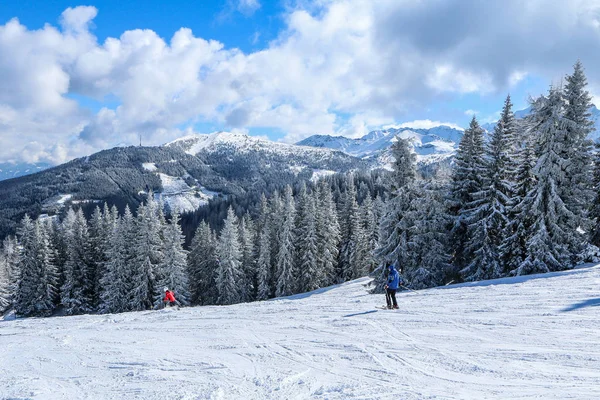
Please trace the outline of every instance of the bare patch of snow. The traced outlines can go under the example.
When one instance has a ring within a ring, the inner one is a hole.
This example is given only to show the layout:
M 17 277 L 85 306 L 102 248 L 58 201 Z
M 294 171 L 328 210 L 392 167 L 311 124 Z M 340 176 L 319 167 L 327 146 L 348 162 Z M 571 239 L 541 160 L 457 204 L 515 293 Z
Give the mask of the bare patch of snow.
M 204 188 L 195 186 L 191 188 L 182 177 L 175 177 L 167 175 L 163 173 L 158 173 L 162 183 L 163 190 L 154 194 L 155 198 L 164 202 L 170 210 L 178 209 L 181 212 L 187 212 L 196 210 L 201 206 L 207 204 L 209 200 L 213 198 L 217 193 L 208 191 Z
M 144 169 L 148 171 L 156 171 L 157 169 L 156 164 L 154 163 L 143 163 L 142 165 L 143 169 Z

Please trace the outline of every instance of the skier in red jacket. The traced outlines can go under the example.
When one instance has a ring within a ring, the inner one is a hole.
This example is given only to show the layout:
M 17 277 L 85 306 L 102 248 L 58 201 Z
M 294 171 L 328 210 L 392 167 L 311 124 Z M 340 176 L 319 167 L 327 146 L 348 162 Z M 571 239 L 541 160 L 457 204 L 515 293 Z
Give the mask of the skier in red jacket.
M 163 299 L 164 306 L 166 307 L 167 305 L 172 306 L 176 305 L 180 306 L 180 304 L 176 299 L 173 292 L 171 291 L 166 287 L 164 289 L 165 295 Z

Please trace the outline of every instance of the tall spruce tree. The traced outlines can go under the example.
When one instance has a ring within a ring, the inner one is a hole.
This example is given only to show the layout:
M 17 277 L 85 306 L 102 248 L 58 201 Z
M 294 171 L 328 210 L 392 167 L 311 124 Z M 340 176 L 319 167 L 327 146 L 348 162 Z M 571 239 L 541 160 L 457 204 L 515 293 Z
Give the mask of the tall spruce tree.
M 137 231 L 135 247 L 136 249 L 136 257 L 133 267 L 134 284 L 131 295 L 130 304 L 132 310 L 143 310 L 151 308 L 154 302 L 156 293 L 158 289 L 156 285 L 157 273 L 161 277 L 159 267 L 162 260 L 162 251 L 164 247 L 162 235 L 162 226 L 160 217 L 158 204 L 154 199 L 151 191 L 148 196 L 147 203 L 139 206 L 137 218 Z
M 269 282 L 270 282 L 271 268 L 271 227 L 269 223 L 269 218 L 270 212 L 267 200 L 263 192 L 260 201 L 260 213 L 257 225 L 257 239 L 256 284 L 257 289 L 256 296 L 256 300 L 264 300 L 269 298 L 271 292 Z
M 323 180 L 318 183 L 317 216 L 317 242 L 319 258 L 318 261 L 322 279 L 320 286 L 327 286 L 335 283 L 340 241 L 341 239 L 337 211 L 330 185 L 327 180 Z
M 131 307 L 130 300 L 131 293 L 133 286 L 133 271 L 132 267 L 135 260 L 134 247 L 134 235 L 136 231 L 135 220 L 128 206 L 126 206 L 124 215 L 116 220 L 114 225 L 110 232 L 108 240 L 109 245 L 107 251 L 107 261 L 105 265 L 105 272 L 100 281 L 101 287 L 101 298 L 100 311 L 106 313 L 115 313 L 128 311 Z
M 217 304 L 218 296 L 215 280 L 218 266 L 217 262 L 216 245 L 213 232 L 210 227 L 205 221 L 201 221 L 192 240 L 190 251 L 188 255 L 188 272 L 190 281 L 191 297 L 191 303 L 195 305 L 202 305 Z
M 388 186 L 390 190 L 390 197 L 385 206 L 380 224 L 380 242 L 375 254 L 382 263 L 399 263 L 401 268 L 403 264 L 408 263 L 408 246 L 410 239 L 410 230 L 412 226 L 412 218 L 411 209 L 415 195 L 416 163 L 416 156 L 409 141 L 398 137 L 392 148 L 392 154 L 395 161 L 393 165 L 394 169 L 390 175 Z M 382 267 L 375 270 L 375 279 L 373 293 L 382 292 L 386 281 L 387 271 Z
M 485 185 L 486 171 L 484 140 L 484 132 L 474 116 L 469 127 L 464 133 L 459 145 L 455 159 L 455 165 L 452 175 L 452 182 L 449 201 L 449 212 L 454 218 L 451 234 L 451 246 L 454 266 L 460 269 L 466 268 L 473 256 L 474 248 L 466 248 L 469 241 L 468 227 L 477 193 L 481 193 Z
M 279 228 L 277 261 L 276 268 L 276 290 L 275 295 L 278 297 L 294 294 L 297 287 L 294 250 L 295 239 L 295 233 L 296 209 L 292 189 L 288 184 L 284 192 L 283 204 L 281 218 L 281 228 Z
M 509 221 L 509 211 L 510 203 L 513 196 L 515 170 L 514 166 L 516 125 L 509 95 L 505 101 L 501 116 L 486 147 L 486 154 L 485 175 L 481 181 L 483 185 L 481 191 L 472 194 L 473 201 L 467 204 L 463 214 L 468 225 L 468 240 L 465 247 L 467 252 L 473 256 L 461 273 L 465 281 L 471 281 L 497 278 L 503 275 L 504 271 L 499 248 L 504 241 Z
M 71 208 L 67 214 L 66 220 L 69 228 L 65 233 L 66 237 L 67 253 L 67 257 L 64 269 L 64 282 L 61 288 L 61 302 L 64 307 L 66 313 L 70 315 L 86 313 L 92 312 L 94 308 L 93 299 L 93 293 L 94 285 L 92 268 L 90 258 L 91 248 L 87 222 L 80 208 L 76 213 Z
M 320 268 L 318 248 L 316 198 L 311 194 L 305 191 L 299 201 L 302 205 L 299 217 L 298 224 L 297 248 L 296 252 L 298 260 L 298 292 L 304 292 L 312 291 L 319 288 L 322 281 L 324 281 L 323 272 Z
M 21 224 L 19 231 L 21 250 L 18 267 L 19 275 L 15 305 L 16 314 L 20 316 L 50 316 L 54 308 L 54 300 L 57 292 L 56 283 L 55 268 L 50 257 L 50 248 L 47 233 L 39 220 L 34 223 L 26 214 Z
M 240 284 L 243 290 L 243 301 L 247 302 L 254 300 L 256 293 L 255 280 L 256 282 L 255 255 L 255 239 L 254 224 L 248 213 L 240 220 L 239 228 L 240 232 L 240 241 L 242 253 L 242 276 Z
M 234 304 L 243 301 L 243 293 L 240 286 L 240 281 L 243 277 L 242 272 L 242 257 L 243 257 L 239 235 L 238 219 L 230 206 L 217 245 L 217 252 L 218 264 L 216 278 L 216 285 L 219 304 Z
M 158 296 L 155 295 L 155 307 L 160 305 L 164 296 L 164 286 L 174 292 L 176 298 L 181 304 L 185 306 L 190 304 L 190 300 L 189 285 L 187 271 L 187 256 L 188 252 L 183 248 L 183 243 L 185 238 L 181 231 L 179 213 L 175 208 L 171 214 L 171 220 L 166 226 L 164 232 L 164 248 L 159 268 L 162 272 L 162 276 L 156 285 Z
M 577 258 L 573 250 L 577 248 L 580 234 L 577 230 L 579 220 L 565 202 L 561 185 L 568 183 L 567 172 L 571 160 L 565 158 L 568 153 L 564 149 L 568 132 L 573 129 L 574 122 L 565 117 L 563 93 L 559 88 L 551 88 L 547 99 L 540 107 L 535 109 L 533 130 L 536 138 L 535 152 L 538 159 L 533 171 L 537 180 L 518 208 L 530 219 L 526 245 L 529 255 L 514 272 L 518 275 L 561 270 L 572 267 Z

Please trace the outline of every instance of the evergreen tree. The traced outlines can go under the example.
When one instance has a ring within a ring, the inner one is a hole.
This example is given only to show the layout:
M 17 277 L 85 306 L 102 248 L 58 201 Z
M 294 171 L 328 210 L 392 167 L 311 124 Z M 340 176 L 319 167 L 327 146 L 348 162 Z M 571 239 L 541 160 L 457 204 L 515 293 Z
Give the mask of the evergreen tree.
M 240 284 L 243 292 L 242 297 L 245 302 L 254 300 L 256 295 L 255 284 L 256 277 L 254 253 L 255 254 L 254 244 L 255 240 L 254 225 L 248 213 L 240 221 L 239 228 L 240 234 L 239 234 L 242 253 L 242 276 Z
M 76 213 L 71 209 L 69 209 L 66 219 L 69 230 L 65 231 L 67 250 L 67 258 L 64 269 L 64 282 L 61 288 L 61 302 L 65 309 L 65 311 L 68 315 L 87 313 L 93 311 L 93 297 L 92 299 L 94 284 L 90 264 L 90 241 L 87 222 L 81 210 Z
M 460 142 L 455 159 L 455 165 L 452 175 L 452 182 L 449 203 L 449 212 L 454 218 L 451 234 L 451 244 L 453 260 L 453 265 L 461 269 L 468 265 L 473 256 L 474 248 L 466 249 L 469 241 L 469 234 L 468 230 L 469 220 L 472 214 L 477 194 L 481 193 L 485 185 L 486 171 L 486 164 L 484 158 L 484 133 L 474 116 L 469 128 L 465 130 Z
M 294 263 L 294 246 L 295 240 L 294 229 L 296 214 L 295 203 L 291 187 L 288 184 L 285 189 L 283 203 L 281 218 L 281 227 L 279 231 L 278 243 L 279 251 L 277 255 L 276 274 L 277 283 L 276 288 L 276 297 L 291 295 L 295 292 L 297 286 L 295 280 L 296 273 Z
M 283 221 L 283 203 L 279 192 L 275 191 L 271 197 L 269 202 L 270 204 L 269 229 L 271 236 L 270 240 L 271 246 L 271 251 L 270 274 L 269 272 L 270 280 L 271 296 L 276 296 L 278 273 L 278 257 L 280 250 L 280 237 Z
M 56 284 L 55 268 L 50 257 L 49 241 L 47 234 L 40 221 L 33 222 L 26 214 L 19 229 L 20 243 L 22 248 L 19 260 L 19 277 L 15 305 L 16 314 L 20 316 L 49 316 L 54 308 L 54 299 L 57 293 Z
M 420 188 L 416 187 L 411 209 L 406 216 L 414 226 L 410 231 L 408 247 L 410 255 L 402 265 L 404 276 L 410 283 L 413 289 L 425 288 L 440 285 L 450 280 L 451 267 L 450 263 L 451 257 L 448 251 L 448 242 L 447 227 L 451 218 L 446 212 L 445 195 L 447 193 L 445 185 L 435 181 L 429 181 Z
M 410 212 L 415 195 L 416 163 L 416 157 L 410 144 L 407 140 L 399 138 L 393 147 L 394 165 L 394 170 L 390 177 L 390 198 L 386 204 L 380 224 L 380 242 L 375 255 L 384 263 L 398 263 L 401 268 L 403 264 L 408 263 L 408 247 L 411 225 L 412 214 Z M 387 271 L 383 268 L 375 270 L 374 292 L 382 292 L 386 281 Z
M 166 226 L 164 233 L 164 249 L 163 254 L 159 268 L 162 272 L 162 277 L 156 284 L 159 294 L 155 298 L 155 306 L 159 306 L 162 302 L 164 295 L 163 288 L 166 287 L 174 292 L 176 299 L 184 306 L 189 305 L 190 294 L 189 293 L 189 285 L 187 273 L 187 251 L 183 249 L 184 237 L 181 230 L 178 210 L 174 209 L 171 215 L 171 220 Z
M 201 221 L 192 240 L 190 251 L 188 255 L 188 268 L 190 280 L 191 296 L 191 303 L 200 305 L 217 304 L 218 296 L 215 280 L 218 264 L 217 266 L 216 244 L 213 233 L 209 226 L 205 221 Z
M 370 273 L 376 268 L 376 261 L 374 256 L 374 252 L 378 243 L 378 221 L 373 201 L 370 194 L 367 194 L 362 205 L 361 220 L 361 224 L 364 231 L 364 244 L 366 253 L 365 256 L 365 263 L 364 272 Z
M 216 285 L 219 304 L 233 304 L 241 302 L 243 294 L 240 284 L 240 280 L 243 279 L 242 270 L 242 259 L 243 255 L 239 235 L 238 220 L 234 213 L 232 208 L 230 207 L 220 235 L 217 246 L 218 268 L 217 266 Z
M 465 247 L 468 253 L 473 255 L 468 264 L 461 272 L 464 280 L 469 281 L 498 278 L 504 274 L 499 247 L 505 241 L 506 228 L 509 222 L 508 217 L 510 202 L 513 197 L 515 169 L 513 165 L 516 129 L 513 111 L 509 95 L 504 104 L 501 117 L 496 126 L 489 142 L 486 147 L 487 158 L 485 176 L 481 180 L 483 186 L 481 191 L 472 194 L 473 201 L 467 204 L 463 213 L 468 224 L 468 240 Z
M 581 62 L 577 61 L 572 75 L 566 77 L 566 84 L 564 90 L 564 98 L 566 102 L 564 110 L 564 118 L 573 123 L 565 124 L 564 159 L 569 161 L 565 163 L 565 183 L 560 187 L 561 195 L 567 207 L 575 215 L 575 222 L 580 229 L 576 232 L 577 236 L 571 244 L 573 248 L 569 250 L 574 253 L 580 253 L 586 247 L 586 238 L 581 230 L 588 232 L 592 229 L 592 223 L 588 213 L 589 205 L 594 199 L 592 165 L 592 142 L 589 137 L 590 133 L 594 131 L 594 123 L 591 118 L 590 108 L 592 107 L 592 99 L 586 88 L 587 82 Z
M 132 310 L 143 310 L 151 308 L 155 300 L 155 296 L 160 289 L 155 285 L 158 273 L 158 280 L 162 277 L 158 268 L 162 260 L 162 251 L 164 248 L 163 238 L 161 237 L 162 229 L 158 204 L 154 201 L 152 193 L 149 193 L 147 203 L 139 206 L 137 218 L 137 234 L 135 246 L 136 259 L 134 261 L 133 281 L 134 285 L 131 295 L 130 305 Z
M 341 237 L 336 207 L 330 185 L 324 180 L 319 182 L 318 189 L 317 218 L 316 222 L 317 226 L 317 238 L 319 270 L 321 274 L 322 281 L 320 282 L 320 286 L 327 286 L 335 283 L 336 277 L 337 262 L 339 254 L 339 249 Z
M 347 179 L 346 190 L 344 196 L 341 220 L 343 221 L 342 225 L 342 242 L 340 254 L 339 269 L 339 281 L 346 281 L 362 276 L 366 269 L 366 249 L 365 242 L 366 238 L 364 230 L 361 223 L 361 218 L 359 206 L 356 199 L 357 193 L 353 174 L 348 174 Z
M 527 256 L 527 238 L 530 222 L 530 218 L 524 211 L 521 204 L 526 196 L 534 186 L 535 182 L 535 177 L 533 171 L 536 161 L 534 153 L 531 127 L 534 126 L 531 121 L 536 112 L 534 111 L 530 116 L 526 117 L 524 122 L 519 125 L 517 138 L 520 137 L 515 155 L 515 159 L 516 167 L 514 187 L 508 208 L 508 214 L 509 222 L 506 228 L 506 234 L 499 248 L 501 260 L 505 273 L 512 271 L 518 268 Z M 541 100 L 531 105 L 533 110 L 541 104 Z
M 298 220 L 297 243 L 296 253 L 298 260 L 298 292 L 306 292 L 318 289 L 324 280 L 323 273 L 320 267 L 318 250 L 316 198 L 304 190 L 299 199 L 299 204 L 302 204 Z
M 133 286 L 133 274 L 132 265 L 135 260 L 134 246 L 132 245 L 136 228 L 134 218 L 128 206 L 126 206 L 124 214 L 122 218 L 116 220 L 114 226 L 111 230 L 108 238 L 107 261 L 105 265 L 105 272 L 100 281 L 101 287 L 101 298 L 100 311 L 106 313 L 115 313 L 128 311 L 131 305 L 130 300 L 131 291 Z
M 90 252 L 89 256 L 91 273 L 93 281 L 92 303 L 95 309 L 100 304 L 101 282 L 102 277 L 105 273 L 107 259 L 107 255 L 110 232 L 110 228 L 107 224 L 106 218 L 98 206 L 96 206 L 91 217 L 89 225 L 89 232 Z
M 532 127 L 536 137 L 536 155 L 538 159 L 533 171 L 537 180 L 518 208 L 530 220 L 526 246 L 528 250 L 528 256 L 514 272 L 518 275 L 561 270 L 572 267 L 577 257 L 573 252 L 578 241 L 578 219 L 570 209 L 561 195 L 560 185 L 568 183 L 566 173 L 570 160 L 563 157 L 567 154 L 564 150 L 568 130 L 575 124 L 564 116 L 564 102 L 561 90 L 557 88 L 551 88 L 547 99 L 535 112 L 534 120 L 538 122 Z
M 5 310 L 13 306 L 17 287 L 18 277 L 18 270 L 19 258 L 18 245 L 16 239 L 7 236 L 3 242 L 2 248 L 0 254 L 0 305 L 0 310 Z
M 261 195 L 260 206 L 260 213 L 257 226 L 257 259 L 256 266 L 257 286 L 256 300 L 264 300 L 269 298 L 271 291 L 269 286 L 271 267 L 271 227 L 269 223 L 269 218 L 270 212 L 268 203 L 264 193 Z

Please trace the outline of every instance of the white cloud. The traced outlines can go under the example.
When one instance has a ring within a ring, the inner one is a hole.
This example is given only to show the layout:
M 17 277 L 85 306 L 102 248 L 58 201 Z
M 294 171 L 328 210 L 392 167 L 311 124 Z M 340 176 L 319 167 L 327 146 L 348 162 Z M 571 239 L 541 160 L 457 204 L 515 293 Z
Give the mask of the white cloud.
M 248 54 L 224 47 L 222 43 L 197 37 L 188 29 L 181 28 L 167 41 L 151 30 L 132 30 L 99 43 L 89 30 L 98 11 L 93 7 L 67 8 L 60 18 L 61 29 L 48 25 L 38 30 L 29 30 L 15 18 L 0 27 L 0 136 L 7 145 L 0 147 L 0 161 L 27 160 L 59 162 L 113 145 L 137 143 L 140 133 L 145 144 L 160 144 L 184 133 L 176 126 L 189 126 L 196 122 L 206 122 L 234 129 L 273 128 L 286 132 L 285 141 L 294 142 L 314 133 L 359 136 L 374 128 L 405 119 L 411 110 L 422 109 L 434 99 L 509 89 L 529 75 L 554 77 L 570 72 L 570 66 L 579 56 L 586 66 L 592 89 L 600 87 L 599 2 L 591 0 L 558 1 L 548 8 L 539 0 L 523 3 L 518 0 L 483 2 L 477 0 L 397 1 L 326 0 L 289 9 L 284 16 L 286 27 L 265 49 Z M 78 104 L 72 95 L 116 99 L 120 105 L 114 109 L 102 109 L 94 115 Z M 257 0 L 230 3 L 239 11 L 255 12 L 261 6 Z M 441 122 L 424 120 L 402 125 L 428 128 Z
M 426 119 L 427 120 L 416 120 L 396 125 L 389 125 L 384 128 L 397 128 L 395 129 L 404 128 L 425 129 L 429 129 L 440 126 L 447 126 L 459 130 L 463 130 L 463 128 L 453 123 L 448 122 L 434 121 Z
M 261 6 L 259 0 L 238 0 L 237 2 L 236 9 L 241 13 L 247 16 L 249 16 L 255 13 Z
M 480 111 L 469 109 L 465 111 L 464 114 L 468 116 L 474 116 L 480 113 L 478 112 Z

